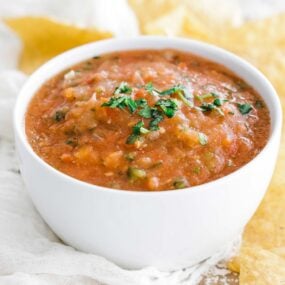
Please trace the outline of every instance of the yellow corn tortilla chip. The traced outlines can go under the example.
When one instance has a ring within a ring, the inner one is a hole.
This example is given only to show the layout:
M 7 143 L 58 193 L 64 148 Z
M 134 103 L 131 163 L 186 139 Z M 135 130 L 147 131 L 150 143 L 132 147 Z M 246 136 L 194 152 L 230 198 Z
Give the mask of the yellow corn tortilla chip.
M 211 26 L 211 33 L 216 29 L 225 29 L 225 27 L 229 27 L 241 23 L 241 13 L 238 5 L 235 1 L 213 0 L 150 0 L 129 0 L 129 3 L 133 9 L 138 18 L 142 32 L 148 34 L 150 30 L 146 27 L 152 22 L 160 22 L 160 18 L 164 18 L 168 14 L 172 14 L 172 17 L 168 17 L 171 19 L 164 28 L 167 30 L 172 29 L 172 25 L 177 26 L 177 21 L 181 22 L 180 15 L 174 12 L 179 7 L 183 7 L 185 13 L 191 21 L 195 18 L 200 19 L 203 24 L 207 24 Z
M 209 40 L 209 35 L 208 30 L 201 21 L 198 20 L 195 15 L 191 15 L 189 13 L 183 5 L 181 5 L 174 10 L 168 13 L 154 21 L 150 21 L 149 23 L 144 26 L 145 32 L 147 34 L 152 34 L 174 36 L 183 36 L 185 32 L 188 34 L 190 34 L 197 39 L 205 40 Z M 177 19 L 174 22 L 173 19 Z
M 99 31 L 95 29 L 90 29 L 80 28 L 66 24 L 60 23 L 47 18 L 39 17 L 23 17 L 19 18 L 14 18 L 6 19 L 5 22 L 8 26 L 16 32 L 22 40 L 23 44 L 23 49 L 20 57 L 19 68 L 26 73 L 30 73 L 46 61 L 55 56 L 71 48 L 90 42 L 110 37 L 112 36 L 110 33 Z
M 240 285 L 274 285 L 285 284 L 284 270 L 285 266 L 285 189 L 285 132 L 283 131 L 280 151 L 276 169 L 268 191 L 263 201 L 254 216 L 248 224 L 243 235 L 243 243 L 239 257 L 231 262 L 229 267 L 232 269 L 240 269 Z M 285 87 L 284 83 L 285 65 L 285 29 L 279 29 L 285 26 L 285 15 L 279 15 L 279 16 L 261 21 L 251 22 L 240 28 L 232 31 L 224 35 L 220 42 L 222 46 L 231 50 L 251 62 L 261 70 L 271 81 L 276 89 L 282 104 L 283 113 L 285 113 Z M 284 118 L 283 125 L 285 124 Z
M 276 16 L 262 20 L 251 21 L 247 22 L 239 28 L 227 29 L 223 35 L 222 41 L 227 42 L 227 46 L 230 43 L 232 47 L 237 46 L 243 45 L 250 46 L 255 50 L 263 49 L 266 48 L 270 50 L 270 46 L 274 48 L 284 46 L 285 42 L 285 29 L 283 28 L 285 24 L 285 14 L 281 14 Z
M 283 32 L 278 28 L 285 25 L 285 15 L 279 15 L 279 16 L 261 21 L 251 22 L 247 24 L 239 29 L 232 30 L 231 33 L 224 35 L 220 42 L 225 47 L 245 58 L 259 68 L 269 79 L 272 82 L 278 93 L 282 104 L 283 112 L 285 112 L 285 87 L 284 83 L 285 65 L 285 29 Z M 285 211 L 283 210 L 285 205 L 285 177 L 284 173 L 285 167 L 285 131 L 282 134 L 282 142 L 277 165 L 269 190 L 254 217 L 246 227 L 243 238 L 245 243 L 271 250 L 285 246 Z
M 233 257 L 231 260 L 228 261 L 227 265 L 228 269 L 232 271 L 232 272 L 239 273 L 240 271 L 240 261 L 238 256 Z
M 253 285 L 281 285 L 285 284 L 285 259 L 281 257 L 273 252 L 261 248 L 250 246 L 246 246 L 242 248 L 241 255 L 241 261 L 240 284 Z
M 165 15 L 166 14 L 175 10 L 176 5 L 179 5 L 180 0 L 129 0 L 128 2 L 136 14 L 139 21 L 142 32 L 145 32 L 145 25 L 151 22 L 156 20 L 160 17 Z

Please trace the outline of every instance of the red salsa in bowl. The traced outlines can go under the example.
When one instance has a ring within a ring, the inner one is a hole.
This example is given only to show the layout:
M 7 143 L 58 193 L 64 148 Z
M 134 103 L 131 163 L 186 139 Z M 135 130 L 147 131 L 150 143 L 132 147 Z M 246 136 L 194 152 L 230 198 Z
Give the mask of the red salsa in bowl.
M 254 158 L 262 149 L 268 140 L 270 129 L 270 118 L 268 108 L 258 93 L 243 80 L 222 65 L 189 53 L 168 49 L 166 50 L 143 50 L 119 52 L 97 56 L 70 68 L 46 82 L 33 98 L 28 108 L 25 121 L 27 137 L 34 151 L 44 160 L 58 170 L 82 181 L 110 188 L 130 190 L 155 191 L 185 188 L 205 183 L 226 175 L 236 170 Z

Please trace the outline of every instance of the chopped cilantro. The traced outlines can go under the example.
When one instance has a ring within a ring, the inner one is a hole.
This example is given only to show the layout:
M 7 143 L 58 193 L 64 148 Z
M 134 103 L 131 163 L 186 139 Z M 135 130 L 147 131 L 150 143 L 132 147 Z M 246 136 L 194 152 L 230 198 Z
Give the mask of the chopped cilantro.
M 229 100 L 218 98 L 220 97 L 216 94 L 212 92 L 198 97 L 199 100 L 202 101 L 202 105 L 198 108 L 204 112 L 208 112 L 214 110 L 216 110 L 219 114 L 223 116 L 224 115 L 223 111 L 218 107 L 220 107 L 226 102 Z M 212 103 L 203 102 L 203 99 L 206 99 L 210 98 L 213 97 L 214 99 Z
M 200 109 L 204 112 L 206 112 L 211 111 L 215 109 L 215 105 L 214 105 L 210 103 L 205 103 L 204 101 L 200 107 Z
M 147 106 L 147 102 L 146 99 L 142 98 L 135 100 L 136 103 L 138 107 L 142 107 Z
M 129 85 L 125 82 L 121 82 L 119 86 L 117 87 L 116 88 L 114 92 L 115 95 L 122 94 L 122 93 L 125 94 L 130 94 L 132 92 L 132 88 L 128 86 Z
M 153 131 L 159 130 L 159 124 L 165 117 L 172 118 L 175 114 L 179 107 L 180 102 L 174 98 L 164 98 L 157 101 L 154 106 L 149 106 L 146 99 L 142 98 L 134 100 L 126 94 L 132 93 L 132 89 L 126 82 L 122 82 L 114 91 L 114 96 L 110 98 L 108 102 L 103 103 L 101 106 L 109 107 L 111 108 L 128 109 L 131 114 L 137 112 L 137 115 L 145 119 L 150 119 L 148 128 L 145 128 L 142 120 L 133 126 L 131 135 L 127 139 L 126 144 L 132 144 L 141 139 L 141 136 L 150 132 Z M 151 82 L 149 82 L 144 87 L 151 95 L 166 96 L 176 95 L 185 104 L 190 107 L 194 107 L 193 96 L 186 87 L 180 84 L 176 85 L 171 88 L 161 91 L 155 88 Z M 205 98 L 210 96 L 216 99 L 211 103 L 204 103 L 199 107 L 196 108 L 205 112 L 216 109 L 222 116 L 223 114 L 219 107 L 227 100 L 220 99 L 215 93 L 209 93 Z M 207 144 L 207 137 L 203 134 L 199 133 L 199 142 L 203 145 Z
M 132 129 L 132 133 L 127 139 L 126 143 L 128 144 L 132 144 L 136 142 L 136 141 L 140 139 L 140 135 L 149 133 L 149 129 L 148 131 L 145 127 L 144 129 L 144 123 L 143 121 L 139 121 L 138 123 L 134 125 Z
M 129 96 L 123 95 L 124 96 L 112 97 L 111 97 L 109 101 L 102 104 L 101 106 L 105 107 L 104 106 L 112 108 L 118 108 L 123 109 L 126 107 L 128 108 L 131 113 L 133 113 L 136 111 L 137 107 L 137 103 L 131 98 Z
M 152 119 L 149 124 L 149 128 L 152 132 L 153 131 L 159 130 L 159 126 L 158 125 L 163 119 L 163 113 L 155 108 L 152 108 L 151 111 L 151 115 Z
M 134 113 L 137 108 L 137 106 L 136 102 L 129 97 L 127 97 L 124 101 L 124 103 L 128 108 L 131 113 Z
M 150 82 L 145 85 L 145 89 L 151 94 L 153 95 L 166 96 L 170 96 L 176 93 L 183 103 L 190 107 L 193 107 L 193 96 L 186 87 L 180 84 L 174 86 L 168 89 L 161 91 L 158 90 L 152 86 L 154 85 Z
M 159 95 L 160 93 L 161 92 L 154 87 L 152 82 L 148 82 L 145 86 L 146 87 L 144 87 L 146 91 L 152 95 Z
M 228 101 L 229 100 L 224 99 L 216 98 L 213 102 L 214 105 L 218 107 L 222 106 L 223 104 L 224 103 Z
M 113 108 L 119 107 L 117 108 L 123 108 L 123 105 L 122 105 L 126 97 L 125 96 L 122 96 L 118 97 L 111 97 L 108 102 L 103 103 L 101 106 L 106 107 L 104 106 L 108 107 Z
M 178 107 L 177 103 L 174 100 L 170 99 L 161 99 L 157 101 L 155 105 L 160 107 L 164 113 L 167 117 L 172 118 L 175 114 L 176 110 L 177 112 Z
M 249 103 L 242 104 L 238 103 L 237 105 L 238 109 L 242 115 L 246 115 L 247 114 L 252 110 L 253 110 L 253 109 L 252 105 L 248 104 Z
M 208 112 L 214 110 L 215 110 L 222 116 L 224 116 L 224 114 L 222 110 L 216 105 L 213 103 L 207 103 L 203 102 L 201 106 L 198 108 L 204 112 Z
M 138 114 L 142 117 L 148 119 L 152 117 L 152 112 L 151 107 L 150 107 L 147 105 L 143 107 L 144 108 L 140 110 Z
M 193 96 L 185 86 L 179 84 L 171 88 L 165 90 L 159 93 L 160 95 L 161 96 L 177 94 L 180 100 L 186 105 L 190 107 L 193 107 Z
M 139 121 L 136 125 L 133 126 L 133 134 L 135 134 L 139 135 L 140 133 L 140 129 L 144 126 L 144 122 L 143 121 Z
M 182 89 L 179 85 L 175 86 L 174 86 L 168 89 L 164 90 L 159 93 L 161 97 L 162 96 L 171 95 L 176 93 Z
M 140 140 L 140 136 L 138 135 L 132 134 L 127 138 L 126 143 L 129 144 L 133 144 L 138 140 Z

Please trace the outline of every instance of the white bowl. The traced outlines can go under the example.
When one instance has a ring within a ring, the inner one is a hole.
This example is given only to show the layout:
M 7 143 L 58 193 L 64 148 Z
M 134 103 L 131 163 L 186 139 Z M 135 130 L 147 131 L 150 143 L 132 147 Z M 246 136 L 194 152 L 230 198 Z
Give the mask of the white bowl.
M 276 160 L 280 139 L 282 116 L 280 103 L 277 95 L 271 84 L 258 70 L 242 59 L 224 50 L 201 42 L 183 39 L 159 37 L 140 37 L 128 39 L 111 39 L 88 44 L 63 53 L 39 68 L 29 79 L 21 91 L 15 108 L 14 123 L 16 146 L 19 155 L 21 172 L 34 204 L 46 222 L 62 240 L 80 250 L 100 255 L 126 268 L 141 268 L 147 266 L 154 266 L 163 270 L 182 268 L 196 263 L 212 255 L 238 235 L 255 211 L 264 195 L 270 181 Z M 24 125 L 25 113 L 30 100 L 45 81 L 67 68 L 93 56 L 115 51 L 139 49 L 163 49 L 171 48 L 196 54 L 222 64 L 232 70 L 256 89 L 265 101 L 270 111 L 271 119 L 271 133 L 267 145 L 254 159 L 238 170 L 220 179 L 187 189 L 157 192 L 135 192 L 105 188 L 89 184 L 75 179 L 60 172 L 49 165 L 37 156 L 27 141 Z

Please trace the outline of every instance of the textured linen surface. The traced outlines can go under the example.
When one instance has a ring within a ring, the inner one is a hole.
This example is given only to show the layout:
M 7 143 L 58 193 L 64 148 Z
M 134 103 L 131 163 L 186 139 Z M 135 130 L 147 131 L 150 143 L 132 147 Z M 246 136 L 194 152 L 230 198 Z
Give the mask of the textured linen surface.
M 193 267 L 173 272 L 161 272 L 154 268 L 147 268 L 136 271 L 124 270 L 101 257 L 91 254 L 80 252 L 62 243 L 44 222 L 35 209 L 28 195 L 19 172 L 14 147 L 12 125 L 12 112 L 16 97 L 27 76 L 16 69 L 18 55 L 21 48 L 20 40 L 6 27 L 0 23 L 0 140 L 0 285 L 7 285 L 71 285 L 75 284 L 94 285 L 99 284 L 122 285 L 146 285 L 150 284 L 161 285 L 181 284 L 194 285 L 207 270 L 221 259 L 231 254 L 233 245 L 226 246 L 224 250 L 203 263 Z M 91 0 L 79 1 L 82 5 L 78 8 L 78 1 L 31 0 L 0 0 L 0 16 L 20 16 L 28 14 L 37 15 L 48 15 L 85 26 L 90 26 L 94 25 L 112 32 L 118 36 L 132 36 L 138 33 L 137 23 L 125 0 Z M 266 16 L 285 6 L 283 1 L 264 1 L 261 10 L 260 17 Z M 246 18 L 258 17 L 258 12 L 253 16 L 246 8 L 258 1 L 241 1 Z M 109 10 L 120 12 L 115 14 Z M 106 21 L 107 18 L 112 20 Z

